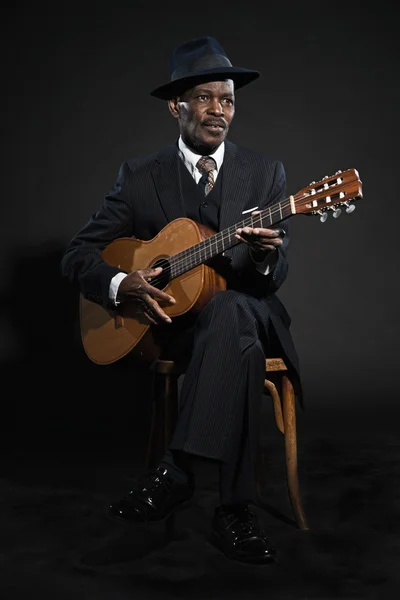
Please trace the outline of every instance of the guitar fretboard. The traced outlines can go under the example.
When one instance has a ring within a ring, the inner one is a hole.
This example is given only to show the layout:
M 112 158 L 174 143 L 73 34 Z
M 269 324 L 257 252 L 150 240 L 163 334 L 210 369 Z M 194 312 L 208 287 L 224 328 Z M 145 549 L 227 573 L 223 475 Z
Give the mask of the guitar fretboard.
M 243 228 L 247 226 L 253 227 L 268 228 L 278 223 L 282 220 L 296 213 L 289 199 L 285 199 L 261 211 L 256 215 L 248 217 L 242 221 L 225 229 L 185 250 L 169 258 L 171 278 L 175 278 L 192 269 L 204 263 L 241 242 L 235 237 L 237 228 Z

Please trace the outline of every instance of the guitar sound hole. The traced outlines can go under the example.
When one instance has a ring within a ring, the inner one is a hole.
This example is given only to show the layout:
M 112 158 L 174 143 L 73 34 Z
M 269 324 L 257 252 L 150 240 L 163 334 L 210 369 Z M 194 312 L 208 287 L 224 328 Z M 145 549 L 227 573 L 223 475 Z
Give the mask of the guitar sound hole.
M 169 261 L 166 259 L 158 259 L 155 263 L 150 266 L 153 268 L 162 267 L 162 272 L 151 280 L 151 285 L 158 289 L 163 290 L 161 289 L 165 288 L 171 279 L 171 267 Z

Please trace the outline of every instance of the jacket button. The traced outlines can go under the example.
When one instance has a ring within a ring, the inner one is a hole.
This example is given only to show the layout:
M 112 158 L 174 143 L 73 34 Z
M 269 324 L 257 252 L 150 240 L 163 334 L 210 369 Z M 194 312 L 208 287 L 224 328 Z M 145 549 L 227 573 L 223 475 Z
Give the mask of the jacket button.
M 207 208 L 208 207 L 208 203 L 205 201 L 204 200 L 201 204 L 201 205 L 203 208 Z

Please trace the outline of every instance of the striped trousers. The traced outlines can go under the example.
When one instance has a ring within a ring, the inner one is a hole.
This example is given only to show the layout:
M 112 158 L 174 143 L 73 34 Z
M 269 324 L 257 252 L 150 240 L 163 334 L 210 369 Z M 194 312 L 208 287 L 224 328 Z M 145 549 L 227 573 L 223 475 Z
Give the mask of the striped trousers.
M 179 416 L 169 449 L 181 451 L 219 461 L 220 499 L 223 504 L 239 502 L 257 502 L 257 496 L 254 472 L 254 460 L 258 435 L 259 411 L 265 376 L 265 359 L 270 349 L 270 322 L 268 305 L 253 297 L 236 291 L 229 290 L 216 293 L 198 317 L 194 328 L 190 360 L 181 389 Z

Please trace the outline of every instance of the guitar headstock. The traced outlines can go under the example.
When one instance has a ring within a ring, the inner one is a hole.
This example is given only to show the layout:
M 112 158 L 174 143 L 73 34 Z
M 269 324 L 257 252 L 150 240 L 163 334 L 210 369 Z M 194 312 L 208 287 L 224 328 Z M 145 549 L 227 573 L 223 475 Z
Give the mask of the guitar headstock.
M 351 213 L 355 208 L 354 201 L 363 197 L 362 192 L 362 183 L 356 169 L 349 169 L 345 171 L 337 171 L 334 175 L 325 177 L 321 180 L 303 188 L 293 196 L 296 214 L 319 215 L 322 222 L 326 220 L 330 210 L 335 218 L 340 215 L 344 206 L 347 213 Z

